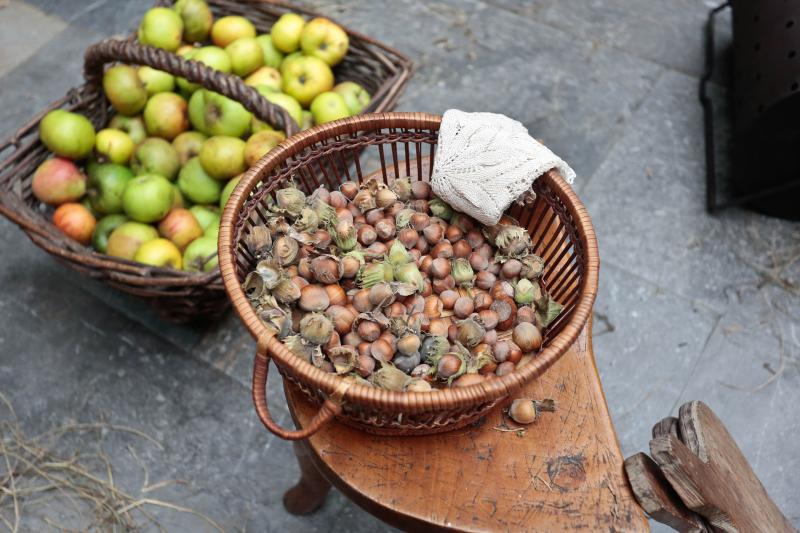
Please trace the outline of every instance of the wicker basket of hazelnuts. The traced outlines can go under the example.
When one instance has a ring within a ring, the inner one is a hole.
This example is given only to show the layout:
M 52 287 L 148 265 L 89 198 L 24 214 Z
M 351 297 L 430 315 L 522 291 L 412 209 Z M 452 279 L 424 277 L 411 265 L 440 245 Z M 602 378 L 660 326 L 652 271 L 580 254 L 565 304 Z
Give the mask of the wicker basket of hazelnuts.
M 248 171 L 230 197 L 222 218 L 218 251 L 223 280 L 234 307 L 258 343 L 253 376 L 253 395 L 259 417 L 269 430 L 286 439 L 306 438 L 334 418 L 369 432 L 385 434 L 424 434 L 452 430 L 475 420 L 550 367 L 576 339 L 589 317 L 597 289 L 599 263 L 595 235 L 587 212 L 568 184 L 553 169 L 535 181 L 532 190 L 511 207 L 496 226 L 485 226 L 434 196 L 429 183 L 441 117 L 418 113 L 388 113 L 357 116 L 310 129 L 284 142 Z M 266 404 L 266 381 L 269 361 L 274 360 L 281 374 L 321 406 L 318 414 L 307 427 L 294 431 L 279 427 L 271 418 Z M 378 169 L 367 172 L 371 161 Z

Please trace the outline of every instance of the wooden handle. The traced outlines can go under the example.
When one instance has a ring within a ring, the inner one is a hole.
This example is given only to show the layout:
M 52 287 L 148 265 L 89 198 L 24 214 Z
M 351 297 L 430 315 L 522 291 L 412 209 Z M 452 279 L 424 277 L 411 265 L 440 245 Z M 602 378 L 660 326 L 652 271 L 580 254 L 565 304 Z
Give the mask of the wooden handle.
M 327 398 L 322 405 L 318 413 L 314 416 L 306 427 L 298 430 L 288 430 L 279 426 L 272 418 L 268 408 L 266 389 L 270 358 L 266 349 L 266 342 L 259 341 L 259 347 L 256 353 L 253 374 L 253 399 L 258 416 L 261 421 L 268 430 L 279 437 L 286 440 L 300 440 L 310 437 L 338 415 L 342 411 L 341 403 L 331 398 Z M 342 397 L 337 394 L 337 398 Z
M 87 81 L 98 89 L 102 89 L 103 68 L 106 63 L 118 61 L 129 64 L 144 65 L 173 74 L 237 101 L 260 119 L 286 132 L 288 137 L 299 132 L 300 128 L 285 109 L 268 101 L 253 87 L 248 86 L 238 77 L 217 71 L 199 62 L 183 58 L 165 50 L 129 41 L 107 39 L 91 46 L 86 50 L 84 61 L 84 75 Z

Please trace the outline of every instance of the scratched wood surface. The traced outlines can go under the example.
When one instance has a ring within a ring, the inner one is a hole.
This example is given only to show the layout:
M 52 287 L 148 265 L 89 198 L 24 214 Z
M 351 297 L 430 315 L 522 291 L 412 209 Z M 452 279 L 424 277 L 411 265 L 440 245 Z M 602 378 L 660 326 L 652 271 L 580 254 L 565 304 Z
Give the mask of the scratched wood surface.
M 415 437 L 384 437 L 371 435 L 334 423 L 309 439 L 305 445 L 312 461 L 326 478 L 351 499 L 386 522 L 407 530 L 520 531 L 649 531 L 646 519 L 637 505 L 623 473 L 623 460 L 605 401 L 591 348 L 590 323 L 570 350 L 551 369 L 516 397 L 557 400 L 557 412 L 545 413 L 520 436 L 514 432 L 502 432 L 494 429 L 505 425 L 517 427 L 497 409 L 474 427 L 438 435 Z M 289 406 L 296 423 L 302 427 L 316 412 L 302 394 L 290 385 L 285 385 Z

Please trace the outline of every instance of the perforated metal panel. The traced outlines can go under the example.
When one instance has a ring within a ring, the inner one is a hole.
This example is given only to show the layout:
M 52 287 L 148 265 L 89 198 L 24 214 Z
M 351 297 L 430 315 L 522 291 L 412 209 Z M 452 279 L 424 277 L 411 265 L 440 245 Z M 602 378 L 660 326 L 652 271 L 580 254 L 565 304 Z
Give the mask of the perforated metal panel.
M 787 188 L 783 187 L 800 179 L 800 0 L 732 0 L 734 41 L 733 50 L 734 187 L 738 195 L 752 195 L 770 189 L 781 188 L 779 193 L 771 194 L 749 202 L 749 206 L 768 214 L 800 220 L 800 184 Z

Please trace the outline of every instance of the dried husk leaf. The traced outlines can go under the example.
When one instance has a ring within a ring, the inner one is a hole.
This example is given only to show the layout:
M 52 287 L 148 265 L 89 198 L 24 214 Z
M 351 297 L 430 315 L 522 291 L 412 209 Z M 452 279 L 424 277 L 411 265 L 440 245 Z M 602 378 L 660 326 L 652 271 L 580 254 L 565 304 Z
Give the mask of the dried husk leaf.
M 263 282 L 265 288 L 270 291 L 275 288 L 280 281 L 282 274 L 282 270 L 279 263 L 271 256 L 267 256 L 269 257 L 257 263 L 255 272 L 259 274 Z
M 353 202 L 358 209 L 363 213 L 376 208 L 376 203 L 375 198 L 373 193 L 366 189 L 361 189 L 356 195 L 353 199 Z
M 356 349 L 351 346 L 344 345 L 332 348 L 328 350 L 328 357 L 332 364 L 333 364 L 337 374 L 346 374 L 352 371 L 355 367 L 357 356 L 358 355 Z
M 532 280 L 538 279 L 543 275 L 545 264 L 542 258 L 533 254 L 531 254 L 521 259 L 522 265 L 522 269 L 519 276 Z
M 300 323 L 300 332 L 303 339 L 311 343 L 319 345 L 327 343 L 333 332 L 333 324 L 329 318 L 323 314 L 319 313 L 311 313 L 304 316 Z
M 496 235 L 494 243 L 498 249 L 505 255 L 513 257 L 518 257 L 526 255 L 531 244 L 530 236 L 526 230 L 519 226 L 507 225 L 509 226 L 502 226 Z
M 536 307 L 535 312 L 540 328 L 544 328 L 551 324 L 559 315 L 563 309 L 563 305 L 551 298 L 549 294 L 545 294 L 541 299 L 536 302 Z
M 314 258 L 310 264 L 310 268 L 313 274 L 318 281 L 325 284 L 332 284 L 336 283 L 342 278 L 343 272 L 343 266 L 339 258 L 333 255 L 325 254 Z M 333 265 L 332 271 L 326 267 Z
M 319 219 L 317 213 L 309 207 L 304 207 L 301 211 L 299 216 L 295 222 L 295 228 L 302 232 L 313 232 L 317 230 L 319 226 Z
M 252 227 L 250 232 L 245 238 L 245 243 L 248 249 L 254 257 L 258 259 L 262 257 L 270 251 L 272 247 L 272 235 L 268 227 L 264 225 L 260 225 Z
M 477 346 L 481 341 L 486 332 L 485 328 L 476 320 L 471 317 L 461 321 L 457 325 L 458 331 L 457 336 L 458 342 L 469 348 Z
M 275 287 L 272 293 L 276 300 L 284 304 L 289 304 L 299 299 L 301 294 L 300 288 L 288 277 L 283 277 Z
M 257 271 L 248 273 L 242 285 L 242 288 L 248 298 L 252 301 L 258 301 L 267 289 L 263 279 Z
M 306 197 L 304 193 L 295 187 L 291 186 L 286 188 L 277 190 L 275 196 L 277 207 L 281 210 L 283 210 L 295 217 L 299 215 L 304 207 L 305 207 Z
M 411 379 L 407 374 L 395 367 L 389 363 L 383 363 L 382 368 L 373 373 L 370 380 L 377 387 L 393 391 L 403 391 L 405 386 Z
M 282 235 L 275 240 L 273 248 L 273 255 L 281 266 L 288 266 L 294 264 L 297 259 L 299 251 L 299 245 L 297 240 L 287 235 Z
M 308 362 L 312 362 L 313 346 L 306 342 L 298 335 L 292 335 L 284 338 L 282 342 L 295 355 Z

